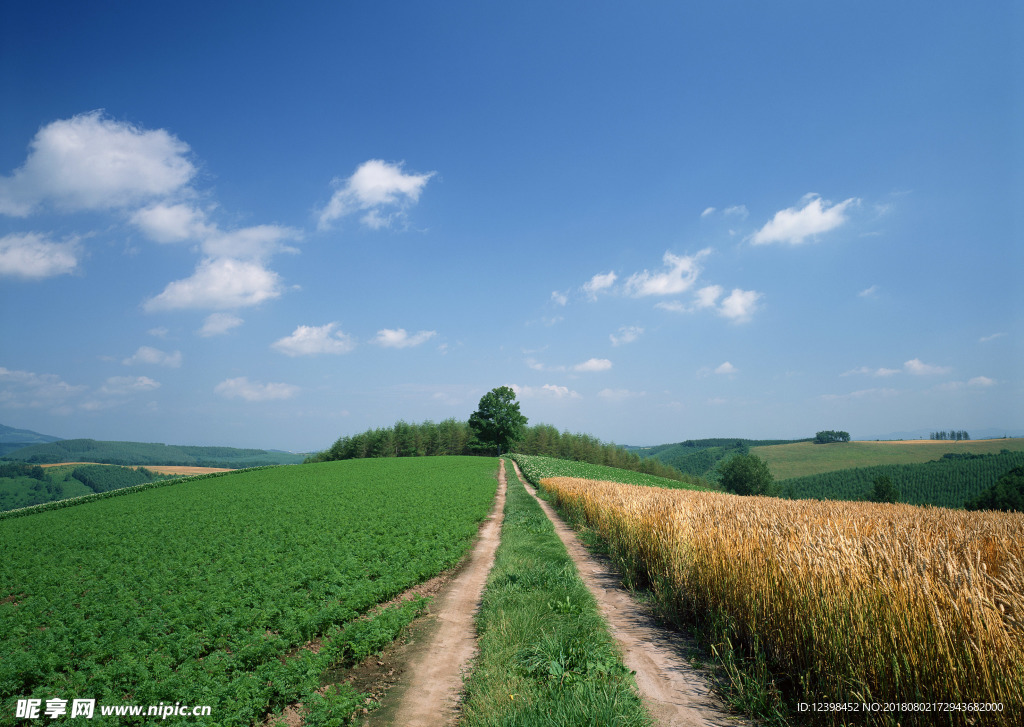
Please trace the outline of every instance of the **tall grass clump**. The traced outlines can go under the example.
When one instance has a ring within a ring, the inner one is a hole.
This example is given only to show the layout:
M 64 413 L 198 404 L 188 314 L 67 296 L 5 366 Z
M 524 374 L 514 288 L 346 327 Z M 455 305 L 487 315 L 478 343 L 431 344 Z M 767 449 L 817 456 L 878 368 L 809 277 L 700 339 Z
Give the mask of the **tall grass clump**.
M 649 587 L 661 609 L 684 621 L 725 620 L 736 639 L 763 656 L 791 703 L 880 704 L 881 712 L 806 713 L 816 723 L 929 725 L 1024 724 L 1024 515 L 883 504 L 784 500 L 654 488 L 560 477 L 540 482 L 572 519 L 581 520 L 607 540 L 636 580 Z

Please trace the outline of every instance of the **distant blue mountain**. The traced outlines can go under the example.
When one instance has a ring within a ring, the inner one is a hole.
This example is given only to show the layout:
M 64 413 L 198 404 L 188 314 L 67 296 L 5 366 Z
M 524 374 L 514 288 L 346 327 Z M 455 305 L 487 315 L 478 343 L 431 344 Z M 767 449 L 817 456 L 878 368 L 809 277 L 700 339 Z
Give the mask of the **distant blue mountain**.
M 56 442 L 63 438 L 43 434 L 25 429 L 18 429 L 0 424 L 0 457 L 26 446 Z

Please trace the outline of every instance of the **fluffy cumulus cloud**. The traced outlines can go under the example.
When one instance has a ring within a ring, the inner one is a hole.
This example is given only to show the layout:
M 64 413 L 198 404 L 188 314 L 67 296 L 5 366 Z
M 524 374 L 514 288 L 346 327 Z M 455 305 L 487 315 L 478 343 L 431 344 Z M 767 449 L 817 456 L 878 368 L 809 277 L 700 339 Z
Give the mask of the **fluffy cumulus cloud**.
M 618 346 L 630 343 L 638 339 L 644 332 L 644 328 L 637 326 L 624 326 L 619 328 L 617 334 L 610 334 L 609 337 L 613 346 Z
M 130 218 L 131 222 L 149 238 L 160 243 L 171 243 L 203 239 L 216 228 L 206 222 L 206 214 L 192 205 L 183 203 L 173 204 L 161 202 L 135 211 Z
M 395 348 L 405 348 L 417 346 L 427 341 L 436 335 L 436 331 L 430 330 L 431 331 L 423 330 L 411 335 L 404 329 L 383 329 L 378 331 L 374 343 L 382 347 Z
M 145 130 L 128 123 L 107 119 L 100 110 L 56 121 L 41 128 L 30 143 L 30 150 L 25 162 L 9 176 L 0 177 L 0 213 L 25 217 L 45 202 L 66 211 L 115 209 L 137 205 L 147 200 L 172 194 L 189 184 L 197 170 L 188 158 L 190 147 L 165 130 Z
M 781 210 L 750 238 L 754 245 L 780 242 L 796 245 L 804 243 L 808 239 L 840 227 L 848 221 L 846 213 L 852 206 L 859 204 L 860 200 L 856 198 L 850 198 L 840 203 L 834 204 L 823 200 L 817 195 L 812 194 L 804 197 L 802 207 L 793 207 Z
M 177 368 L 181 366 L 182 360 L 182 355 L 180 351 L 176 351 L 169 353 L 163 351 L 149 346 L 140 346 L 132 356 L 127 358 L 121 362 L 125 365 L 147 364 L 163 366 L 173 368 Z
M 76 241 L 60 242 L 49 241 L 46 236 L 34 233 L 10 234 L 0 238 L 0 276 L 4 275 L 32 279 L 40 279 L 74 272 L 78 266 L 79 249 Z
M 224 312 L 218 312 L 211 314 L 205 318 L 202 328 L 198 331 L 198 335 L 205 337 L 211 337 L 228 333 L 231 330 L 243 324 L 243 319 L 233 314 Z
M 693 285 L 700 273 L 699 261 L 710 253 L 710 249 L 705 249 L 692 256 L 678 255 L 666 251 L 663 257 L 664 269 L 653 273 L 647 270 L 631 275 L 624 284 L 626 294 L 635 297 L 641 297 L 653 295 L 672 295 L 686 291 Z
M 334 221 L 351 214 L 362 213 L 361 222 L 372 229 L 388 226 L 393 216 L 401 216 L 408 207 L 417 202 L 427 182 L 436 173 L 416 174 L 406 174 L 402 169 L 402 164 L 391 164 L 378 159 L 366 161 L 347 180 L 335 180 L 336 189 L 328 203 L 319 214 L 318 225 L 319 229 L 328 229 Z
M 572 370 L 576 372 L 598 372 L 610 370 L 612 367 L 612 362 L 607 359 L 591 358 L 572 367 Z
M 751 290 L 744 290 L 737 288 L 732 290 L 730 294 L 723 299 L 718 309 L 719 314 L 737 323 L 748 322 L 757 309 L 758 301 L 762 298 L 761 293 Z
M 232 309 L 255 305 L 280 296 L 282 287 L 279 276 L 260 262 L 223 258 L 207 258 L 202 260 L 191 277 L 169 283 L 163 292 L 145 302 L 144 307 L 148 312 L 184 309 Z
M 737 373 L 738 369 L 734 365 L 727 361 L 726 361 L 714 369 L 714 373 L 718 375 L 731 375 Z
M 322 326 L 298 326 L 292 334 L 273 343 L 272 348 L 291 357 L 320 354 L 343 354 L 349 352 L 355 347 L 355 343 L 351 336 L 341 331 L 334 331 L 338 324 L 333 322 Z
M 287 399 L 293 397 L 300 389 L 296 386 L 284 383 L 263 383 L 250 381 L 247 377 L 229 378 L 218 384 L 213 391 L 224 398 L 237 398 L 252 402 Z

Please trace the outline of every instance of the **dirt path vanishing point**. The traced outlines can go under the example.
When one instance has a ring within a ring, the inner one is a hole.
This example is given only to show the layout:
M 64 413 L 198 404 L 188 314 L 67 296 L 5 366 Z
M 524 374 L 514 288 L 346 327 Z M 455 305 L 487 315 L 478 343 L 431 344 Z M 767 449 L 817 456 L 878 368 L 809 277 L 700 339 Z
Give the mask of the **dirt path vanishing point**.
M 690 643 L 689 637 L 670 632 L 658 625 L 649 609 L 637 603 L 621 585 L 621 577 L 609 564 L 592 556 L 549 504 L 537 496 L 536 490 L 529 484 L 517 465 L 513 463 L 516 473 L 530 494 L 534 496 L 555 527 L 557 533 L 576 564 L 581 577 L 598 603 L 602 615 L 623 652 L 625 666 L 636 672 L 636 681 L 646 706 L 660 727 L 689 727 L 750 725 L 749 722 L 728 713 L 723 703 L 712 692 L 706 679 L 691 667 L 684 655 Z
M 388 694 L 388 698 L 380 709 L 370 714 L 364 724 L 409 727 L 440 727 L 454 723 L 458 716 L 457 708 L 463 685 L 463 675 L 477 649 L 477 635 L 474 618 L 479 607 L 486 579 L 493 565 L 503 522 L 506 488 L 504 464 L 502 460 L 498 474 L 498 489 L 492 511 L 480 531 L 479 538 L 466 564 L 438 595 L 424 624 L 416 630 L 417 635 L 401 656 L 404 675 Z

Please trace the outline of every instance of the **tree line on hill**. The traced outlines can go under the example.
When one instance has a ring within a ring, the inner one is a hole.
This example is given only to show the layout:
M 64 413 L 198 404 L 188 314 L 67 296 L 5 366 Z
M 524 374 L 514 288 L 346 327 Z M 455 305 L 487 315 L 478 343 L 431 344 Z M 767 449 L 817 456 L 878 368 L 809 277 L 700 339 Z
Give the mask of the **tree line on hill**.
M 963 430 L 950 430 L 948 431 L 939 431 L 930 433 L 929 439 L 934 440 L 963 441 L 971 440 L 968 432 Z
M 158 465 L 172 465 L 235 468 L 300 463 L 304 456 L 264 450 L 209 446 L 169 445 L 158 443 L 115 441 L 101 441 L 90 439 L 68 439 L 49 443 L 29 445 L 8 453 L 2 459 L 12 461 L 20 461 L 36 464 L 53 464 L 65 462 L 86 462 L 102 464 L 151 466 Z
M 813 441 L 816 444 L 823 444 L 843 442 L 849 442 L 851 438 L 849 433 L 844 431 L 830 430 L 826 430 L 817 432 Z

